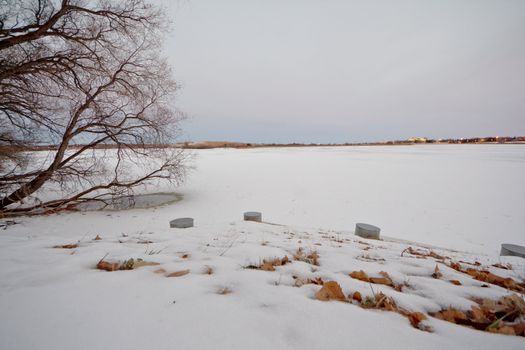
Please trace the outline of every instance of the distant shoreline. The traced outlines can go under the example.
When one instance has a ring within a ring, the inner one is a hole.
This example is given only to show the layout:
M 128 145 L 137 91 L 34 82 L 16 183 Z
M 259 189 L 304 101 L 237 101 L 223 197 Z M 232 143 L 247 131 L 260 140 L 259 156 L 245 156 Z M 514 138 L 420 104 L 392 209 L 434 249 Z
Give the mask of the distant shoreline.
M 482 145 L 491 144 L 495 145 L 506 144 L 520 144 L 525 145 L 525 137 L 519 137 L 523 140 L 515 140 L 481 141 L 472 141 L 471 139 L 455 140 L 428 140 L 424 142 L 420 141 L 390 141 L 380 142 L 358 143 L 332 143 L 328 144 L 322 143 L 247 143 L 238 142 L 218 141 L 187 142 L 181 144 L 173 145 L 185 149 L 203 149 L 226 148 L 244 149 L 257 148 L 280 148 L 303 147 L 339 147 L 362 146 L 400 146 L 423 145 L 429 144 L 430 145 L 471 144 Z
M 209 149 L 222 148 L 243 149 L 266 148 L 283 148 L 306 147 L 344 147 L 367 146 L 400 146 L 423 145 L 448 145 L 452 144 L 485 145 L 490 144 L 494 145 L 509 144 L 515 144 L 525 145 L 525 135 L 518 137 L 492 137 L 480 138 L 458 139 L 445 139 L 437 140 L 422 138 L 415 138 L 407 140 L 402 140 L 375 142 L 351 143 L 260 143 L 216 141 L 182 142 L 170 144 L 129 144 L 121 145 L 121 147 L 132 148 L 171 148 L 194 149 Z M 48 151 L 57 149 L 58 145 L 33 145 L 35 146 L 26 147 L 22 150 L 15 147 L 3 146 L 14 152 L 19 151 Z M 115 149 L 118 145 L 110 144 L 98 144 L 91 149 Z M 84 144 L 77 144 L 68 146 L 69 149 L 76 149 L 84 147 Z

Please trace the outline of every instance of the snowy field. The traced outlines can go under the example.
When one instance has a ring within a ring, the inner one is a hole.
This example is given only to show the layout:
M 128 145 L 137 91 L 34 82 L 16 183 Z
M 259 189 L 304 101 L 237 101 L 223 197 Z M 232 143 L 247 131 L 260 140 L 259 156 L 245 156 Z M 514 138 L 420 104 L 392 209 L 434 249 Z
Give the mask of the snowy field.
M 243 211 L 252 210 L 262 211 L 267 221 L 310 227 L 352 231 L 356 222 L 368 222 L 380 227 L 387 236 L 460 250 L 498 254 L 501 242 L 512 242 L 525 245 L 525 145 L 422 145 L 420 146 L 310 148 L 235 150 L 214 149 L 196 152 L 196 170 L 189 178 L 187 185 L 180 190 L 186 199 L 169 211 L 177 210 L 177 214 L 192 216 L 201 224 L 211 224 L 238 219 Z
M 337 281 L 346 296 L 358 292 L 365 298 L 383 292 L 402 309 L 427 315 L 452 307 L 461 310 L 471 309 L 476 298 L 496 299 L 513 294 L 507 288 L 473 279 L 470 275 L 450 267 L 451 262 L 461 262 L 464 271 L 471 266 L 522 282 L 525 275 L 525 259 L 498 256 L 501 243 L 525 244 L 525 183 L 525 145 L 430 146 L 307 148 L 231 150 L 218 149 L 197 151 L 186 184 L 179 188 L 148 188 L 150 192 L 174 191 L 183 195 L 182 201 L 155 208 L 105 212 L 87 212 L 15 219 L 19 223 L 0 231 L 0 349 L 293 349 L 466 349 L 525 349 L 525 338 L 478 331 L 429 316 L 422 324 L 432 332 L 415 329 L 401 313 L 363 308 L 351 301 L 321 301 L 314 299 L 321 286 L 308 280 Z M 127 271 L 104 272 L 94 268 L 102 258 L 110 262 L 139 259 L 159 264 Z M 383 241 L 357 239 L 352 232 L 356 222 L 366 222 L 382 227 Z M 348 276 L 351 272 L 363 270 L 371 277 L 386 271 L 394 285 L 371 284 Z M 186 216 L 195 217 L 196 228 L 169 229 L 168 220 Z M 291 261 L 268 272 L 258 269 L 264 261 L 287 256 Z M 242 222 L 243 211 L 262 211 L 264 223 Z M 298 249 L 318 255 L 318 264 L 297 257 Z M 432 250 L 443 259 L 402 252 L 410 246 L 426 254 Z M 76 244 L 70 249 L 53 249 L 53 245 Z M 491 265 L 512 263 L 510 270 Z M 439 264 L 440 277 L 431 278 Z

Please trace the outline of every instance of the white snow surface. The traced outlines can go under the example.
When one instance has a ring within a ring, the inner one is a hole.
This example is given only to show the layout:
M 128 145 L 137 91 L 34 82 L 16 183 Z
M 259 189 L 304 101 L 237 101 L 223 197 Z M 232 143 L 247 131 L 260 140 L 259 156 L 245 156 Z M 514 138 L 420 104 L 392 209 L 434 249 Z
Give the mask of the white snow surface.
M 451 306 L 462 309 L 470 308 L 474 297 L 498 298 L 510 293 L 501 287 L 480 288 L 481 283 L 440 264 L 442 279 L 430 278 L 437 262 L 433 259 L 420 259 L 401 253 L 406 247 L 429 247 L 456 260 L 477 261 L 495 273 L 517 279 L 525 278 L 525 259 L 498 256 L 500 243 L 524 244 L 525 211 L 523 177 L 525 173 L 525 145 L 441 146 L 345 147 L 232 150 L 215 149 L 195 152 L 194 168 L 184 186 L 175 190 L 185 197 L 174 204 L 148 209 L 71 213 L 15 219 L 19 223 L 0 231 L 0 349 L 314 349 L 495 349 L 524 349 L 524 338 L 485 333 L 431 318 L 424 322 L 433 328 L 433 334 L 412 328 L 407 319 L 397 313 L 364 309 L 350 303 L 316 301 L 313 296 L 320 287 L 310 284 L 295 288 L 293 276 L 338 281 L 346 295 L 358 291 L 365 296 L 373 295 L 369 284 L 348 277 L 349 272 L 362 269 L 372 276 L 386 270 L 395 282 L 410 285 L 402 293 L 386 286 L 373 286 L 375 292 L 382 291 L 409 311 L 431 312 Z M 299 247 L 320 254 L 320 267 L 296 260 L 271 272 L 245 268 L 265 259 L 292 255 Z M 93 268 L 103 256 L 108 260 L 139 258 L 161 264 L 129 271 L 105 272 Z M 358 239 L 352 232 L 356 222 L 366 222 L 382 227 L 383 241 Z M 172 218 L 194 216 L 196 228 L 170 229 L 168 223 Z M 243 211 L 262 211 L 264 223 L 242 222 Z M 168 272 L 190 269 L 189 275 L 171 278 L 153 272 L 161 267 Z M 513 270 L 504 270 L 489 266 L 497 262 L 513 264 Z M 77 249 L 56 249 L 52 246 L 80 242 Z M 147 188 L 151 192 L 166 192 L 169 188 Z M 459 279 L 461 286 L 450 284 L 448 279 Z M 98 234 L 103 240 L 93 241 Z M 213 274 L 205 273 L 209 266 Z
M 498 254 L 501 243 L 525 244 L 525 145 L 420 145 L 416 146 L 396 146 L 296 148 L 236 150 L 213 149 L 196 152 L 195 171 L 189 175 L 187 184 L 179 190 L 186 198 L 178 207 L 174 207 L 175 215 L 192 216 L 201 224 L 212 224 L 242 217 L 242 212 L 252 210 L 261 211 L 266 220 L 285 224 L 342 230 L 353 230 L 356 222 L 370 223 L 380 227 L 383 235 L 455 249 L 494 254 Z

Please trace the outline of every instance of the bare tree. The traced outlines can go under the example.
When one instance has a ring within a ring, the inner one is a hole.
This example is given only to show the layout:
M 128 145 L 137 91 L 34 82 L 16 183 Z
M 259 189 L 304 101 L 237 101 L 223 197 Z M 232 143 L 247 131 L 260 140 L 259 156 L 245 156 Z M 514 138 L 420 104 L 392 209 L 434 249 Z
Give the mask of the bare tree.
M 181 181 L 184 175 L 183 154 L 176 149 L 157 147 L 174 141 L 180 116 L 171 103 L 177 88 L 169 68 L 159 51 L 162 37 L 168 28 L 169 23 L 160 9 L 144 0 L 101 0 L 95 1 L 73 0 L 0 0 L 0 215 L 72 207 L 86 200 L 98 200 L 106 203 L 111 197 L 132 191 L 135 187 L 156 180 Z M 61 189 L 59 197 L 39 200 L 37 194 L 45 189 Z M 54 145 L 45 152 L 30 152 L 42 145 Z

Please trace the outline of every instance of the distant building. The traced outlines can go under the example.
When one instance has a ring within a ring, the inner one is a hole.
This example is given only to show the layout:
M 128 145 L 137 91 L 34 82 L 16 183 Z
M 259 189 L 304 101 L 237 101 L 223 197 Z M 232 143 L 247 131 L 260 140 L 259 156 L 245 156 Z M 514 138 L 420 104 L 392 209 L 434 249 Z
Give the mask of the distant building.
M 413 137 L 408 139 L 409 142 L 418 143 L 426 143 L 428 139 L 424 137 Z

